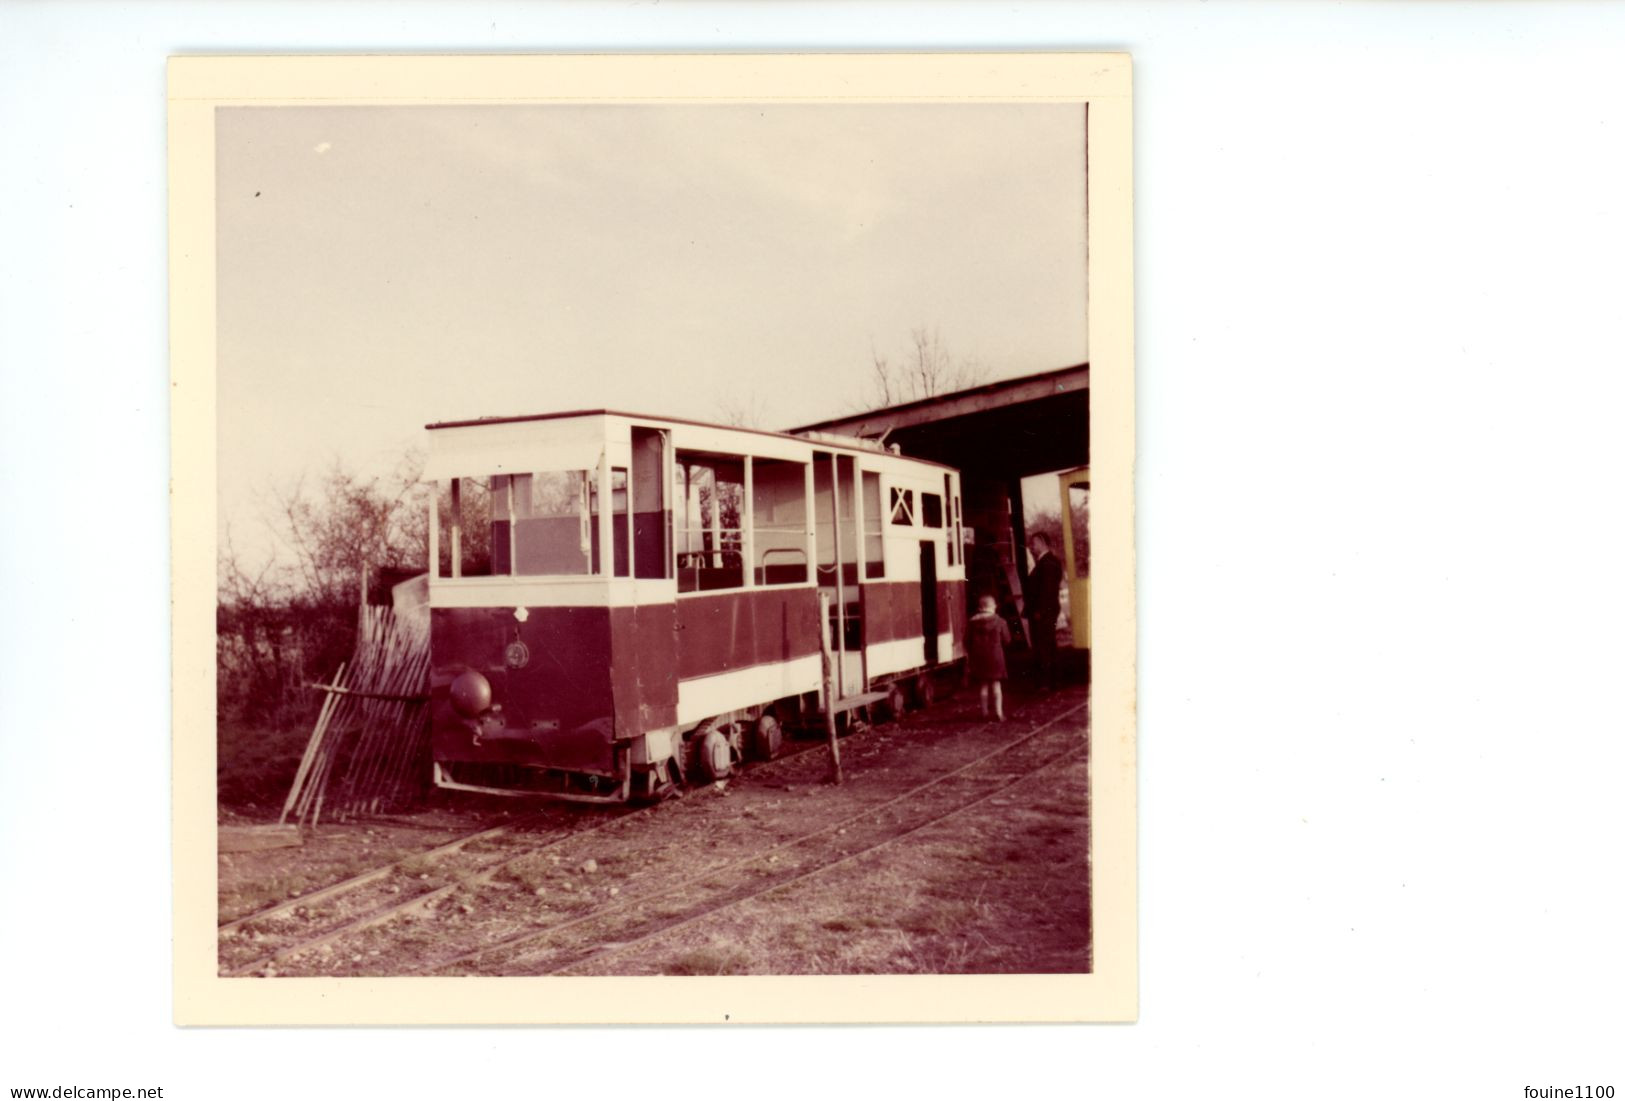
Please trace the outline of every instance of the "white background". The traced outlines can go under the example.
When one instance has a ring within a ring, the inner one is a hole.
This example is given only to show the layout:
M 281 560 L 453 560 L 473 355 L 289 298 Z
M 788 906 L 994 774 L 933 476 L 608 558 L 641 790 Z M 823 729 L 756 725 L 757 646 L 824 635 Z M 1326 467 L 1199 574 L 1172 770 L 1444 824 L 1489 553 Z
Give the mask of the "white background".
M 165 1085 L 167 1098 L 558 1096 L 625 1091 L 788 1098 L 1082 1094 L 1516 1098 L 1529 1086 L 1625 1084 L 1620 1055 L 1622 672 L 1621 410 L 1625 405 L 1625 9 L 1618 5 L 822 5 L 0 4 L 0 267 L 0 482 L 4 487 L 0 550 L 1 1085 Z M 1141 1019 L 1136 1026 L 834 1029 L 178 1030 L 169 1024 L 166 297 L 163 61 L 172 51 L 790 48 L 1123 48 L 1135 56 L 1141 648 Z

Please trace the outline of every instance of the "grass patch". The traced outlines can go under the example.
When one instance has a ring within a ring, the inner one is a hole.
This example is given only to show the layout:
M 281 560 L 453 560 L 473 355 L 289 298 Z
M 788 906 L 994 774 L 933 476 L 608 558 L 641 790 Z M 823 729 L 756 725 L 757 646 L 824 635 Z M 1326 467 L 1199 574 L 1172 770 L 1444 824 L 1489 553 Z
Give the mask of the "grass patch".
M 668 962 L 663 969 L 663 974 L 676 975 L 735 975 L 748 973 L 750 959 L 740 951 L 699 948 L 688 951 Z
M 547 885 L 554 866 L 542 855 L 520 858 L 509 864 L 505 870 L 505 877 L 532 892 Z
M 1004 843 L 989 845 L 985 847 L 960 849 L 952 854 L 953 858 L 960 861 L 992 867 L 1002 867 L 1024 863 L 1038 856 L 1035 846 L 1026 846 Z
M 970 903 L 938 900 L 932 904 L 915 909 L 900 916 L 896 927 L 905 932 L 925 936 L 949 936 L 957 934 L 986 918 L 985 908 Z
M 254 913 L 293 899 L 297 895 L 305 894 L 324 884 L 304 874 L 294 873 L 273 877 L 263 881 L 247 883 L 223 893 L 220 907 L 222 920 L 229 920 L 231 915 L 244 915 Z
M 421 855 L 406 858 L 398 864 L 398 874 L 415 879 L 422 875 L 427 874 L 432 877 L 437 874 L 437 864 L 433 858 Z
M 222 723 L 218 729 L 217 752 L 217 793 L 220 806 L 254 817 L 263 817 L 280 810 L 291 786 L 310 734 L 307 727 L 285 730 L 268 727 Z

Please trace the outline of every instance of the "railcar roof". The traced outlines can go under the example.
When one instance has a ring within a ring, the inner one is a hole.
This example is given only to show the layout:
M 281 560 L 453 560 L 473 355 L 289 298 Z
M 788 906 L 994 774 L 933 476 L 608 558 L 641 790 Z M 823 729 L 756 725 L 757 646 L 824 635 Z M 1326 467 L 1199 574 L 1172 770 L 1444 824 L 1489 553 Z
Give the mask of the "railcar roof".
M 436 422 L 425 425 L 426 430 L 472 427 L 586 417 L 611 416 L 658 424 L 676 424 L 790 440 L 816 447 L 825 447 L 872 455 L 882 455 L 953 471 L 957 468 L 932 460 L 883 450 L 875 450 L 870 441 L 846 443 L 823 433 L 817 439 L 791 432 L 783 432 L 720 424 L 683 418 L 636 413 L 610 409 L 589 409 L 550 413 L 510 416 L 498 416 L 456 421 Z

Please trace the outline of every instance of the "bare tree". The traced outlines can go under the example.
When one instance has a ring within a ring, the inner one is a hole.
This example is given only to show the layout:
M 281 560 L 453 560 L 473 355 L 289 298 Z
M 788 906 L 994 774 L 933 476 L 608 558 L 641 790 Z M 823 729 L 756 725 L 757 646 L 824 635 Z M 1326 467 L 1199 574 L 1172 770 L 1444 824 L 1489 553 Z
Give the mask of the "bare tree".
M 389 477 L 362 478 L 334 463 L 323 476 L 316 493 L 307 492 L 304 478 L 276 496 L 281 540 L 289 556 L 299 594 L 314 603 L 354 603 L 359 594 L 363 569 L 385 567 L 427 569 L 427 512 L 430 489 L 418 481 L 422 466 L 422 454 L 409 454 Z
M 220 712 L 238 715 L 252 711 L 263 717 L 271 717 L 290 682 L 292 659 L 286 613 L 292 594 L 274 560 L 267 559 L 256 568 L 247 564 L 244 556 L 238 552 L 229 524 L 218 552 L 217 655 Z
M 754 389 L 747 394 L 735 392 L 726 394 L 718 399 L 717 405 L 722 424 L 735 427 L 761 429 L 765 428 L 766 412 L 759 395 Z
M 363 569 L 427 570 L 429 486 L 421 484 L 422 454 L 412 453 L 388 476 L 367 478 L 352 473 L 336 463 L 314 484 L 305 477 L 269 497 L 265 518 L 277 541 L 272 555 L 255 565 L 238 550 L 229 527 L 220 547 L 217 580 L 218 705 L 221 716 L 283 725 L 303 722 L 314 701 L 304 685 L 330 671 L 352 650 Z
M 875 349 L 871 340 L 872 378 L 873 404 L 880 407 L 888 406 L 899 401 L 898 395 L 901 383 L 901 379 L 897 370 L 886 356 Z
M 871 347 L 870 399 L 874 408 L 932 398 L 977 385 L 986 380 L 987 367 L 975 358 L 957 358 L 950 353 L 937 329 L 921 327 L 911 329 L 909 348 L 897 360 Z

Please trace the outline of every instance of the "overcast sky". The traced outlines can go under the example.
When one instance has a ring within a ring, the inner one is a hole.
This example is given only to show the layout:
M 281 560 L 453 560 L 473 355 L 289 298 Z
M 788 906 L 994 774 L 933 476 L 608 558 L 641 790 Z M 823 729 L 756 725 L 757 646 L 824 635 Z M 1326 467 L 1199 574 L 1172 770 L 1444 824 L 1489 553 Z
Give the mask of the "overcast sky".
M 982 362 L 993 379 L 1058 368 L 1087 360 L 1083 108 L 1048 105 L 589 107 L 234 108 L 217 111 L 220 514 L 242 542 L 268 489 L 337 460 L 362 472 L 386 472 L 434 420 L 604 407 L 721 421 L 729 407 L 750 410 L 764 428 L 787 427 L 866 407 L 872 349 L 899 358 L 914 327 L 934 328 L 953 355 Z

